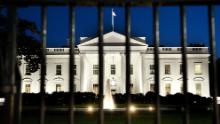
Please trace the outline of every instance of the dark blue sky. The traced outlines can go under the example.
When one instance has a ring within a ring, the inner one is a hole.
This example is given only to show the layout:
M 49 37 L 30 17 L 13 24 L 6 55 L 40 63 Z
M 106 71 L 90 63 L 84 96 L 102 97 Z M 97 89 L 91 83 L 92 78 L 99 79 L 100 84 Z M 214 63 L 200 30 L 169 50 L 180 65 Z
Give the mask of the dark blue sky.
M 68 32 L 68 7 L 48 7 L 48 36 L 47 47 L 59 47 L 67 44 Z M 208 28 L 207 7 L 203 6 L 199 6 L 195 7 L 189 6 L 186 11 L 187 11 L 187 39 L 188 43 L 203 43 L 208 47 Z M 160 41 L 162 45 L 169 46 L 180 46 L 179 17 L 179 7 L 160 7 Z M 97 26 L 98 28 L 97 19 L 97 8 L 93 7 L 76 7 L 76 40 L 78 44 L 79 38 L 85 36 L 90 37 L 95 37 L 97 33 Z M 147 37 L 147 43 L 152 44 L 152 8 L 148 7 L 133 7 L 131 10 L 132 15 L 131 18 L 131 32 L 132 36 L 143 36 Z M 40 15 L 40 7 L 29 7 L 27 8 L 20 8 L 18 12 L 19 17 L 27 19 L 36 22 L 39 29 L 41 24 Z M 125 26 L 124 13 L 124 8 L 113 8 L 117 16 L 115 18 L 115 31 L 123 34 Z M 215 7 L 216 23 L 216 33 L 217 53 L 220 57 L 220 49 L 217 48 L 220 47 L 220 7 Z M 105 8 L 104 19 L 104 32 L 111 32 L 111 8 Z

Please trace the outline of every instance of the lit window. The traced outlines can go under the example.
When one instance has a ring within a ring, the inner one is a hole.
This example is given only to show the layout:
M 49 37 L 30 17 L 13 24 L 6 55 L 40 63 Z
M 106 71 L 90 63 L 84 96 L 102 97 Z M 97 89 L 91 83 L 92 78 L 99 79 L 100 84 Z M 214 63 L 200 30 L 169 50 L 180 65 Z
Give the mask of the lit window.
M 202 64 L 200 63 L 195 63 L 195 69 L 194 67 L 195 71 L 195 75 L 201 75 L 202 73 Z
M 133 75 L 133 65 L 130 65 L 130 74 Z
M 150 91 L 153 92 L 155 91 L 155 84 L 150 84 Z
M 154 65 L 150 65 L 150 74 L 154 74 L 155 72 Z
M 115 65 L 111 65 L 111 75 L 115 75 L 116 73 L 116 66 Z
M 60 65 L 56 65 L 56 75 L 61 75 L 62 73 L 62 66 Z
M 61 84 L 56 84 L 56 92 L 61 92 L 62 88 L 61 90 Z
M 93 65 L 93 75 L 97 75 L 99 73 L 99 69 L 98 65 Z
M 166 95 L 169 95 L 171 92 L 171 84 L 170 83 L 166 83 L 165 86 L 165 91 Z
M 96 94 L 98 94 L 98 84 L 93 84 L 93 92 Z
M 77 66 L 75 64 L 73 67 L 73 74 L 76 75 L 77 75 Z
M 165 74 L 171 74 L 170 66 L 171 65 L 167 64 L 165 66 Z
M 30 67 L 27 63 L 26 66 L 25 71 L 25 75 L 31 75 L 30 71 Z
M 114 78 L 109 81 L 111 81 L 111 85 L 114 86 L 116 86 L 116 80 Z
M 180 93 L 184 93 L 183 88 L 183 83 L 181 83 L 180 88 Z
M 25 87 L 25 93 L 30 93 L 31 91 L 31 85 L 30 84 L 26 84 Z
M 201 83 L 196 83 L 195 85 L 196 91 L 196 95 L 201 95 Z

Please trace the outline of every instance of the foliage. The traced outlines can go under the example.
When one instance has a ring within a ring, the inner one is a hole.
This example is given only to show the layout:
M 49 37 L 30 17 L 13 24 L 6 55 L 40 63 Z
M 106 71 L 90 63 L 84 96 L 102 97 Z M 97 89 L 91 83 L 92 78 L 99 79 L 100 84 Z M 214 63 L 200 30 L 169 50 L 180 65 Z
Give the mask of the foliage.
M 46 94 L 46 104 L 50 106 L 68 106 L 70 97 L 68 92 L 55 92 L 52 94 Z M 91 92 L 78 92 L 74 93 L 75 104 L 78 105 L 97 104 L 98 104 L 98 100 L 99 100 L 97 95 Z M 144 95 L 145 94 L 131 94 L 131 102 L 134 104 L 146 105 L 147 104 L 155 104 L 156 102 L 156 94 L 153 92 L 149 92 Z M 168 95 L 164 97 L 160 96 L 161 101 L 159 102 L 163 105 L 179 106 L 183 106 L 185 102 L 184 101 L 184 95 L 179 93 L 172 95 Z M 189 103 L 191 107 L 195 107 L 202 106 L 207 107 L 211 105 L 212 103 L 212 99 L 210 98 L 203 97 L 189 93 L 188 95 L 189 97 Z M 38 104 L 39 106 L 39 103 L 40 99 L 39 94 L 23 94 L 23 105 L 26 106 L 34 106 Z M 114 94 L 113 97 L 116 104 L 126 104 L 126 94 L 122 94 L 118 93 L 120 94 Z
M 18 18 L 17 19 L 17 38 L 16 36 L 17 46 L 18 63 L 20 66 L 21 62 L 21 59 L 24 59 L 29 66 L 30 70 L 30 72 L 34 72 L 39 68 L 39 64 L 41 59 L 41 52 L 39 40 L 36 38 L 39 37 L 40 32 L 39 32 L 35 23 L 24 19 Z M 7 42 L 8 34 L 8 26 L 7 28 L 8 23 L 8 19 L 6 15 L 1 13 L 4 9 L 0 7 L 0 42 L 2 47 L 6 44 L 4 44 L 6 40 Z M 5 50 L 4 52 L 6 52 Z

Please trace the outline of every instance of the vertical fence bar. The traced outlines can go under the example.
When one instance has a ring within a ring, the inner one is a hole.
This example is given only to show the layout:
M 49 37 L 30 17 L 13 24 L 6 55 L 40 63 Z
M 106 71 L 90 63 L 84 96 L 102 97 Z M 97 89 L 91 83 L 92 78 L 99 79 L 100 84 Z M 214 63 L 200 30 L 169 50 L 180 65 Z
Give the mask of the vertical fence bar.
M 1 89 L 5 95 L 6 102 L 5 103 L 5 117 L 4 119 L 5 123 L 9 124 L 13 124 L 14 122 L 14 113 L 15 107 L 14 109 L 15 91 L 15 75 L 16 55 L 16 6 L 14 5 L 9 5 L 8 8 L 8 28 L 8 36 L 7 43 L 6 41 L 4 52 L 6 53 L 3 53 L 6 60 L 4 62 L 6 63 L 0 63 L 3 64 L 4 68 L 3 66 L 2 72 L 5 73 L 3 79 L 1 81 L 3 88 Z M 11 0 L 8 2 L 12 2 Z
M 180 7 L 180 21 L 181 43 L 182 50 L 181 51 L 182 57 L 182 61 L 183 77 L 183 90 L 185 102 L 184 105 L 184 117 L 183 122 L 184 124 L 188 124 L 190 123 L 189 120 L 189 106 L 188 89 L 188 83 L 187 79 L 188 73 L 187 55 L 186 43 L 187 35 L 186 18 L 185 8 L 182 4 Z
M 45 123 L 45 113 L 46 109 L 45 102 L 45 88 L 46 72 L 46 45 L 47 35 L 46 37 L 47 31 L 47 8 L 46 6 L 42 6 L 41 8 L 41 12 L 42 26 L 41 30 L 42 42 L 42 54 L 41 67 L 40 88 L 41 103 L 40 104 L 40 122 L 38 123 L 43 124 Z
M 99 57 L 98 55 L 99 63 L 99 113 L 98 124 L 104 124 L 104 119 L 103 102 L 104 95 L 103 92 L 103 83 L 104 79 L 103 78 L 104 74 L 104 70 L 103 65 L 104 67 L 103 51 L 103 21 L 104 15 L 102 3 L 99 3 L 98 8 L 98 34 L 99 38 L 98 47 L 98 53 Z
M 217 74 L 216 67 L 217 67 L 216 64 L 216 51 L 215 46 L 216 48 L 215 39 L 215 22 L 214 9 L 213 5 L 208 5 L 208 16 L 209 32 L 209 36 L 210 52 L 210 72 L 209 76 L 210 78 L 210 82 L 214 84 L 212 86 L 213 92 L 213 124 L 219 124 L 219 108 L 217 102 L 217 97 L 216 99 L 218 92 L 217 77 L 216 72 Z
M 155 74 L 154 78 L 155 82 L 155 90 L 157 99 L 156 100 L 156 114 L 155 112 L 156 116 L 156 124 L 160 124 L 161 122 L 160 105 L 160 68 L 159 64 L 160 66 L 159 53 L 159 39 L 160 41 L 159 32 L 159 9 L 158 5 L 154 4 L 153 7 L 153 24 L 154 46 L 154 58 Z
M 125 50 L 126 58 L 126 79 L 125 77 L 126 85 L 126 97 L 127 101 L 126 106 L 126 124 L 131 124 L 131 116 L 129 107 L 131 103 L 130 92 L 131 94 L 130 89 L 131 84 L 130 77 L 130 40 L 131 24 L 130 22 L 131 18 L 130 5 L 127 3 L 125 7 L 125 23 L 126 27 L 125 25 L 126 39 L 125 46 L 126 46 Z
M 18 65 L 16 64 L 15 70 L 16 76 L 16 83 L 15 81 L 17 89 L 15 101 L 15 120 L 16 124 L 21 124 L 22 112 L 22 100 L 21 87 L 22 83 L 21 85 L 21 77 Z
M 74 107 L 73 109 L 74 105 L 74 87 L 75 89 L 74 82 L 74 78 L 75 76 L 73 72 L 74 70 L 74 63 L 75 65 L 74 56 L 74 51 L 75 41 L 74 43 L 75 39 L 75 8 L 73 8 L 70 4 L 69 9 L 69 28 L 70 26 L 69 31 L 69 57 L 70 55 L 69 64 L 69 91 L 70 95 L 69 116 L 69 124 L 73 124 L 74 122 Z

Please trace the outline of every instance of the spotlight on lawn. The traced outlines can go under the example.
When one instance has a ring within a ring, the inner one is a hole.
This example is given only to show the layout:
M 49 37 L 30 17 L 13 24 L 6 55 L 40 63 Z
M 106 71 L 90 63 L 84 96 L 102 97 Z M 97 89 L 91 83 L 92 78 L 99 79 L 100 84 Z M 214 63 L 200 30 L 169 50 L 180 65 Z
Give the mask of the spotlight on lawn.
M 154 107 L 150 106 L 147 108 L 149 111 L 154 111 Z
M 134 112 L 136 111 L 136 107 L 133 105 L 132 104 L 129 108 L 129 111 L 133 113 Z
M 94 110 L 95 109 L 91 106 L 88 106 L 87 111 L 89 112 L 93 112 Z
M 5 98 L 0 98 L 0 106 L 3 106 L 5 102 Z

